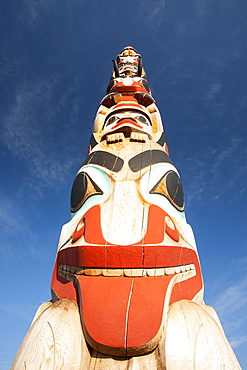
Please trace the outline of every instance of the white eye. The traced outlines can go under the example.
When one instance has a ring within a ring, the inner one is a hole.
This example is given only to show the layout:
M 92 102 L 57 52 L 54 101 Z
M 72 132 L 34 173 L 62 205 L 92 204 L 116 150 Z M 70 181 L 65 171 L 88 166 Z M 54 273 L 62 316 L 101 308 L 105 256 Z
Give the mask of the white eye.
M 72 187 L 71 196 L 71 210 L 72 212 L 76 212 L 85 202 L 89 197 L 98 194 L 102 196 L 103 192 L 100 187 L 96 184 L 88 174 L 84 172 L 79 172 L 81 173 L 78 173 L 75 179 Z
M 103 203 L 106 199 L 110 196 L 112 187 L 111 185 L 111 181 L 108 176 L 103 170 L 93 166 L 94 165 L 87 165 L 82 167 L 76 176 L 75 180 L 72 187 L 71 198 L 71 215 L 73 218 L 76 214 L 76 217 L 81 216 L 88 210 L 95 205 Z
M 146 172 L 143 176 L 140 181 L 140 192 L 146 201 L 152 204 L 154 204 L 160 207 L 170 215 L 177 218 L 178 217 L 184 219 L 184 200 L 182 184 L 178 173 L 175 167 L 172 164 L 166 163 L 161 164 L 153 165 L 151 169 Z
M 155 185 L 149 192 L 151 194 L 160 194 L 166 197 L 171 203 L 174 206 L 180 211 L 184 211 L 184 196 L 182 184 L 179 176 L 176 171 L 171 170 L 167 172 L 164 175 Z

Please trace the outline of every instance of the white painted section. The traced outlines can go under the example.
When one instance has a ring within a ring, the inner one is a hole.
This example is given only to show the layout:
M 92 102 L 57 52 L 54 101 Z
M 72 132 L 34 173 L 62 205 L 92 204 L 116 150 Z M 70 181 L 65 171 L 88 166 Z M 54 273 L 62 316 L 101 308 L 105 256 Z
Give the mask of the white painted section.
M 116 182 L 114 188 L 112 196 L 103 204 L 101 206 L 101 214 L 104 215 L 101 220 L 101 226 L 103 235 L 108 243 L 122 245 L 130 245 L 138 242 L 143 238 L 146 233 L 147 227 L 148 210 L 149 206 L 143 204 L 137 190 L 135 181 L 131 180 L 132 181 L 126 181 Z

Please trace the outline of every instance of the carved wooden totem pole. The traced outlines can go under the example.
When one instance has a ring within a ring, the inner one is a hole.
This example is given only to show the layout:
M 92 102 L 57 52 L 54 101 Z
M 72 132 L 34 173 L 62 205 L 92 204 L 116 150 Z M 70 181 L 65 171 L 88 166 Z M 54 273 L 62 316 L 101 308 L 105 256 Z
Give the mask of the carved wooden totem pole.
M 191 369 L 241 369 L 226 338 L 216 313 L 211 307 L 205 305 L 203 299 L 203 282 L 197 250 L 192 230 L 185 217 L 183 189 L 179 174 L 170 158 L 160 115 L 149 88 L 141 57 L 133 47 L 125 47 L 113 62 L 114 67 L 106 95 L 101 102 L 96 116 L 88 155 L 75 177 L 71 195 L 71 220 L 62 228 L 52 280 L 52 301 L 40 307 L 12 365 L 12 369 L 151 369 L 184 370 Z

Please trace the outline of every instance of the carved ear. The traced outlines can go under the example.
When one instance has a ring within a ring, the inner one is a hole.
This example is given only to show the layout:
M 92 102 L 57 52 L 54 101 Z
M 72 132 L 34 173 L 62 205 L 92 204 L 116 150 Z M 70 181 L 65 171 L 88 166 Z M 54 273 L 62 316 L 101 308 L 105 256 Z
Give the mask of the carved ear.
M 111 61 L 113 62 L 113 66 L 115 74 L 115 78 L 119 77 L 120 75 L 119 76 L 119 71 L 116 60 L 114 59 Z

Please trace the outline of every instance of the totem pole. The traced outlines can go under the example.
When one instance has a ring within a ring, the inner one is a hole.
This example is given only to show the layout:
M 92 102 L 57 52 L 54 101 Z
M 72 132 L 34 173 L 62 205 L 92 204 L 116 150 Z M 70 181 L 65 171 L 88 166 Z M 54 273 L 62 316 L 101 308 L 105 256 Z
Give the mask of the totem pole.
M 124 48 L 113 62 L 113 69 L 106 95 L 101 102 L 97 112 L 89 148 L 89 154 L 76 174 L 71 193 L 71 220 L 62 227 L 51 285 L 53 299 L 40 307 L 12 365 L 12 369 L 165 369 L 170 370 L 193 369 L 241 369 L 226 338 L 216 313 L 211 307 L 205 305 L 203 299 L 203 280 L 193 232 L 185 217 L 183 188 L 178 171 L 170 158 L 160 114 L 149 88 L 141 57 L 131 46 Z

